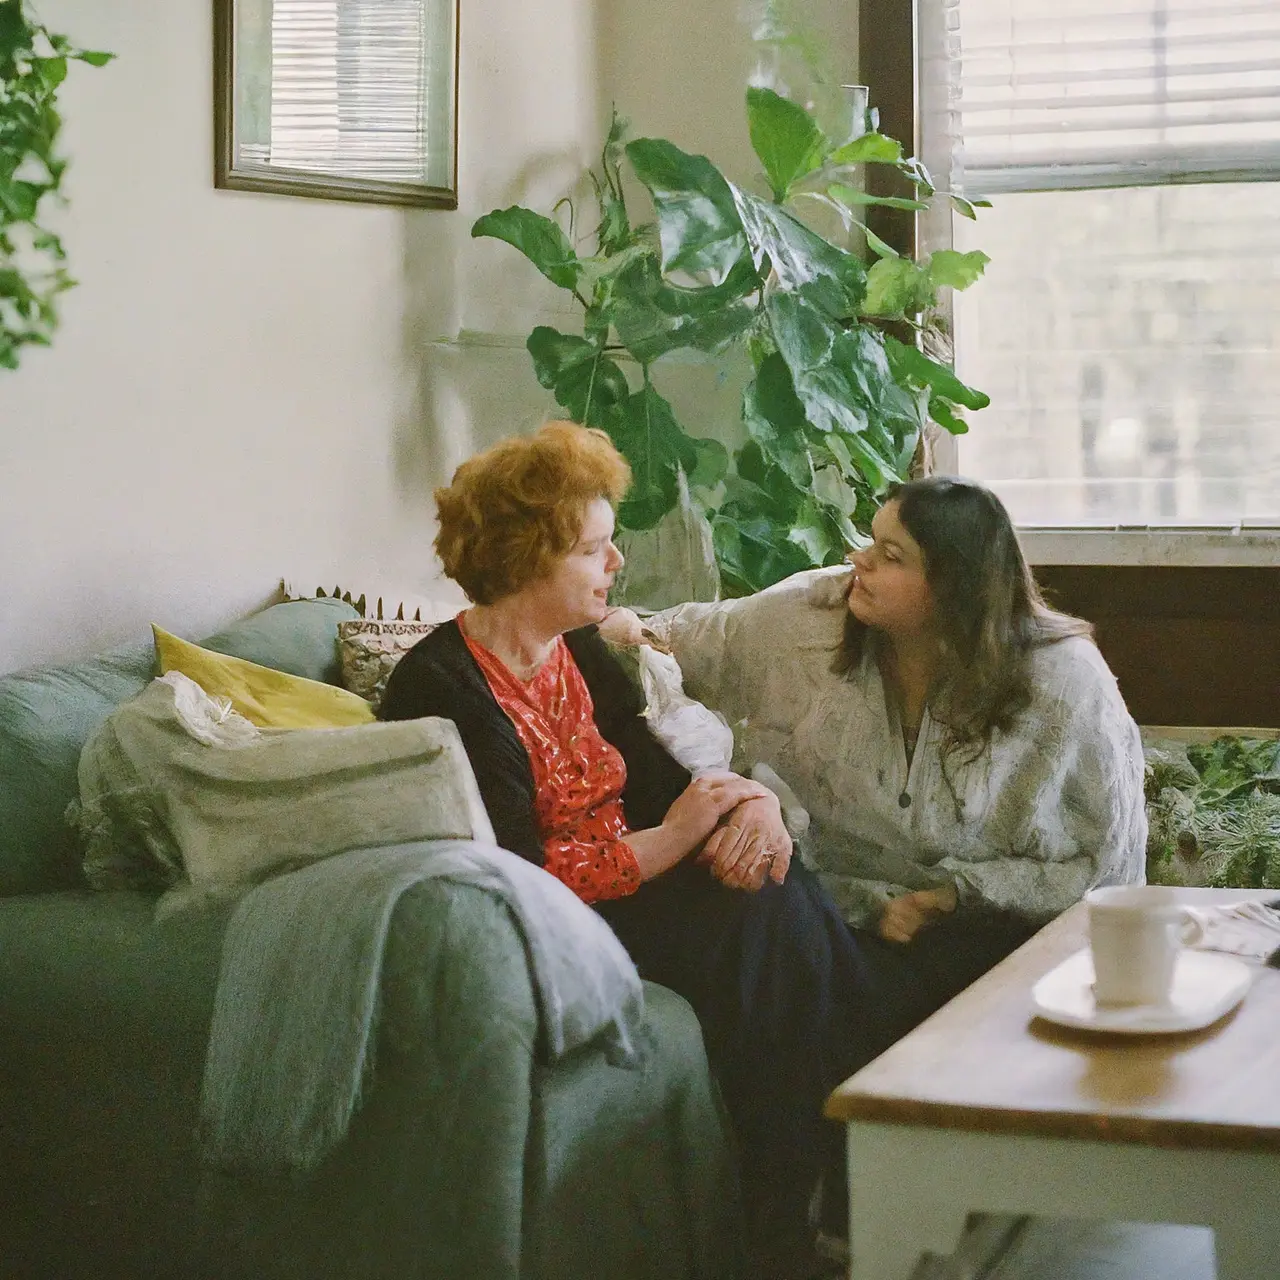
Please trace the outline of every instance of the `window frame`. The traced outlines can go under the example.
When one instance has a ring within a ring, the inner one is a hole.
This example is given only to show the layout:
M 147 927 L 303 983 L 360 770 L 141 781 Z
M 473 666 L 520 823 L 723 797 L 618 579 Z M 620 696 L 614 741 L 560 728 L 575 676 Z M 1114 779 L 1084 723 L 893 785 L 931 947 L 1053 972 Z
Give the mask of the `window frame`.
M 439 187 L 416 183 L 357 178 L 298 170 L 280 170 L 278 174 L 239 164 L 236 153 L 236 0 L 213 0 L 214 184 L 217 188 L 343 201 L 456 210 L 458 206 L 458 96 L 461 5 L 458 0 L 423 0 L 423 3 L 446 3 L 452 7 L 453 44 L 452 49 L 451 158 L 452 186 Z
M 1246 524 L 1238 526 L 1173 525 L 1162 527 L 1116 525 L 1102 528 L 1082 526 L 1018 526 L 1019 537 L 1029 561 L 1037 565 L 1105 566 L 1109 565 L 1207 567 L 1274 566 L 1280 564 L 1280 524 Z M 910 144 L 916 155 L 921 151 L 919 32 L 918 5 L 932 0 L 859 0 L 859 80 L 870 87 L 870 104 L 878 109 L 882 129 Z M 901 253 L 915 255 L 920 240 L 916 213 L 877 208 L 869 220 L 874 231 Z M 958 438 L 940 431 L 931 444 L 931 471 L 953 474 L 959 470 Z M 903 194 L 886 186 L 876 194 Z M 973 429 L 982 430 L 980 413 Z M 891 182 L 893 175 L 887 173 L 881 182 Z

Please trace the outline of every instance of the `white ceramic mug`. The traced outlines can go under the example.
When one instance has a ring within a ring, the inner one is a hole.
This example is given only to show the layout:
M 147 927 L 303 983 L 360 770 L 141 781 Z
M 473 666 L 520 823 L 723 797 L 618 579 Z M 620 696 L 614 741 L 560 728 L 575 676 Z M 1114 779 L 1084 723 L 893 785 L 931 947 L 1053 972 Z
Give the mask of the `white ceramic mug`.
M 1129 885 L 1098 888 L 1087 893 L 1090 940 L 1095 975 L 1094 994 L 1099 1005 L 1163 1005 L 1169 1002 L 1179 950 L 1199 933 L 1200 927 L 1181 902 L 1176 889 L 1164 886 Z

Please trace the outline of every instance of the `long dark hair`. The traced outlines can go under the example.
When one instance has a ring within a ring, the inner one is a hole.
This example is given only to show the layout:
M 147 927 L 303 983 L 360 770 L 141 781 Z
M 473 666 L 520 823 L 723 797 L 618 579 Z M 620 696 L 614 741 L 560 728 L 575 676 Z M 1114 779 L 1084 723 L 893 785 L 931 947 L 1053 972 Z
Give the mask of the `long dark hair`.
M 925 576 L 931 592 L 944 653 L 930 707 L 947 728 L 950 745 L 976 757 L 988 743 L 994 729 L 1007 730 L 1031 699 L 1031 654 L 1035 648 L 1074 636 L 1092 636 L 1091 624 L 1048 607 L 1024 557 L 1006 508 L 993 492 L 975 481 L 949 476 L 930 476 L 893 487 L 886 498 L 899 502 L 898 519 L 923 551 Z M 872 630 L 848 612 L 834 669 L 847 674 L 860 664 Z

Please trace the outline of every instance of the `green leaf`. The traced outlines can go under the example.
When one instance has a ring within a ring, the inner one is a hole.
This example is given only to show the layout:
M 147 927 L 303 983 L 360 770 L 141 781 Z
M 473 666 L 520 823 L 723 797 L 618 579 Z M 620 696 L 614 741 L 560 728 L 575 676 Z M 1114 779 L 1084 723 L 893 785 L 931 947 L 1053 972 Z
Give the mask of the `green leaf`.
M 878 236 L 866 224 L 858 224 L 863 232 L 868 245 L 881 258 L 889 257 L 896 258 L 900 256 L 897 250 Z
M 862 306 L 862 315 L 894 317 L 925 311 L 936 302 L 936 292 L 926 269 L 908 258 L 886 257 L 875 262 L 867 272 L 867 290 Z
M 549 218 L 523 207 L 513 206 L 503 210 L 497 210 L 480 217 L 471 228 L 472 238 L 492 237 L 508 243 L 524 254 L 543 275 L 559 286 L 571 290 L 577 286 L 579 267 L 577 256 L 562 228 Z
M 968 425 L 954 404 L 942 397 L 936 395 L 931 397 L 928 403 L 928 411 L 933 421 L 953 435 L 962 435 L 968 432 Z
M 632 487 L 620 505 L 618 514 L 620 526 L 633 530 L 652 528 L 676 503 L 678 495 L 678 471 L 693 475 L 699 464 L 698 448 L 680 426 L 669 403 L 647 381 L 642 389 L 632 394 L 606 427 L 617 447 L 630 464 L 633 475 Z
M 878 492 L 900 477 L 894 464 L 895 442 L 890 423 L 893 417 L 882 412 L 881 405 L 892 402 L 893 376 L 883 349 L 861 326 L 849 331 L 828 323 L 802 294 L 771 294 L 766 303 L 780 354 L 789 368 L 796 396 L 803 406 L 805 418 L 821 439 L 834 432 L 842 436 L 867 483 Z
M 83 62 L 96 67 L 102 67 L 114 59 L 116 55 L 110 52 L 82 50 L 69 55 Z
M 788 366 L 780 354 L 772 353 L 762 361 L 755 377 L 743 392 L 743 420 L 750 437 L 755 441 L 765 458 L 783 472 L 798 489 L 810 489 L 814 482 L 814 463 L 805 434 L 807 425 L 804 408 L 796 395 Z
M 989 396 L 964 384 L 949 367 L 932 360 L 916 348 L 900 342 L 887 335 L 884 340 L 885 349 L 891 364 L 900 375 L 914 380 L 917 384 L 928 387 L 934 394 L 976 411 L 987 407 L 990 402 Z
M 37 71 L 45 85 L 50 89 L 55 89 L 65 80 L 67 73 L 67 61 L 65 57 L 54 57 L 33 59 L 33 66 Z
M 35 216 L 42 189 L 30 183 L 18 181 L 11 181 L 0 186 L 0 206 L 8 216 L 8 220 L 23 222 L 32 220 Z
M 935 286 L 964 290 L 977 281 L 982 275 L 990 259 L 987 254 L 977 250 L 965 253 L 954 250 L 937 250 L 931 256 L 928 263 L 929 276 Z
M 768 88 L 748 87 L 746 98 L 749 131 L 753 149 L 763 165 L 775 199 L 779 204 L 786 200 L 794 183 L 820 167 L 831 145 L 818 125 L 803 107 Z
M 828 189 L 829 193 L 840 202 L 852 207 L 871 206 L 881 206 L 914 211 L 923 211 L 928 209 L 928 203 L 904 197 L 875 196 L 844 184 L 832 184 Z
M 866 285 L 866 271 L 857 257 L 825 240 L 784 210 L 730 184 L 757 271 L 764 275 L 771 267 L 781 290 L 792 290 L 808 286 L 812 298 L 831 316 L 838 319 L 853 315 L 862 299 Z
M 956 195 L 951 195 L 949 199 L 954 211 L 971 220 L 978 219 L 974 202 Z
M 728 472 L 730 460 L 728 451 L 720 441 L 708 438 L 691 438 L 697 454 L 697 459 L 692 471 L 688 476 L 689 485 L 708 489 L 713 488 L 720 483 Z
M 746 253 L 747 245 L 730 188 L 718 169 L 704 156 L 687 154 L 666 140 L 645 138 L 628 143 L 625 151 L 639 180 L 650 192 L 656 211 L 664 272 L 680 270 L 694 274 L 705 273 L 710 283 L 720 285 Z
M 932 196 L 936 189 L 931 176 L 925 165 L 918 158 L 910 158 L 898 166 L 900 172 L 920 190 L 927 196 Z
M 687 346 L 714 353 L 747 331 L 756 317 L 757 305 L 747 299 L 760 286 L 754 271 L 745 259 L 737 265 L 721 285 L 687 289 L 664 281 L 655 260 L 649 256 L 630 263 L 616 278 L 606 310 L 621 341 L 644 366 L 670 351 Z
M 844 557 L 856 535 L 847 517 L 831 504 L 811 494 L 802 502 L 787 536 L 788 540 L 804 550 L 814 567 L 838 564 Z
M 585 339 L 561 333 L 547 326 L 538 326 L 531 333 L 526 344 L 532 358 L 539 383 L 554 392 L 557 402 L 567 409 L 574 421 L 595 426 L 605 425 L 607 416 L 625 402 L 631 394 L 625 375 L 615 361 L 605 355 L 596 344 Z
M 830 155 L 829 162 L 834 165 L 858 165 L 867 163 L 898 164 L 903 158 L 901 145 L 898 141 L 877 132 L 871 132 L 854 139 L 840 147 Z

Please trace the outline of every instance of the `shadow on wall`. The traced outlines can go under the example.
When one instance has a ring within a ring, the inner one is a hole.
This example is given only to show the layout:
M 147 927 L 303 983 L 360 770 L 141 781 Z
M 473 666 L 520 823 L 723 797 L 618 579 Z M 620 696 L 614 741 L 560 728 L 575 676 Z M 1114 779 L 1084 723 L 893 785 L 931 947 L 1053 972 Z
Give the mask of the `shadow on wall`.
M 557 411 L 554 400 L 537 382 L 524 342 L 533 325 L 542 323 L 579 333 L 582 319 L 577 309 L 563 311 L 558 291 L 510 247 L 470 238 L 470 228 L 476 217 L 494 207 L 521 204 L 548 211 L 565 192 L 573 191 L 575 204 L 594 225 L 594 209 L 582 202 L 583 160 L 578 154 L 561 152 L 527 160 L 482 209 L 469 204 L 450 214 L 416 213 L 404 219 L 404 305 L 402 326 L 404 381 L 394 443 L 395 491 L 413 507 L 438 484 L 446 482 L 459 462 L 498 439 L 531 428 Z

